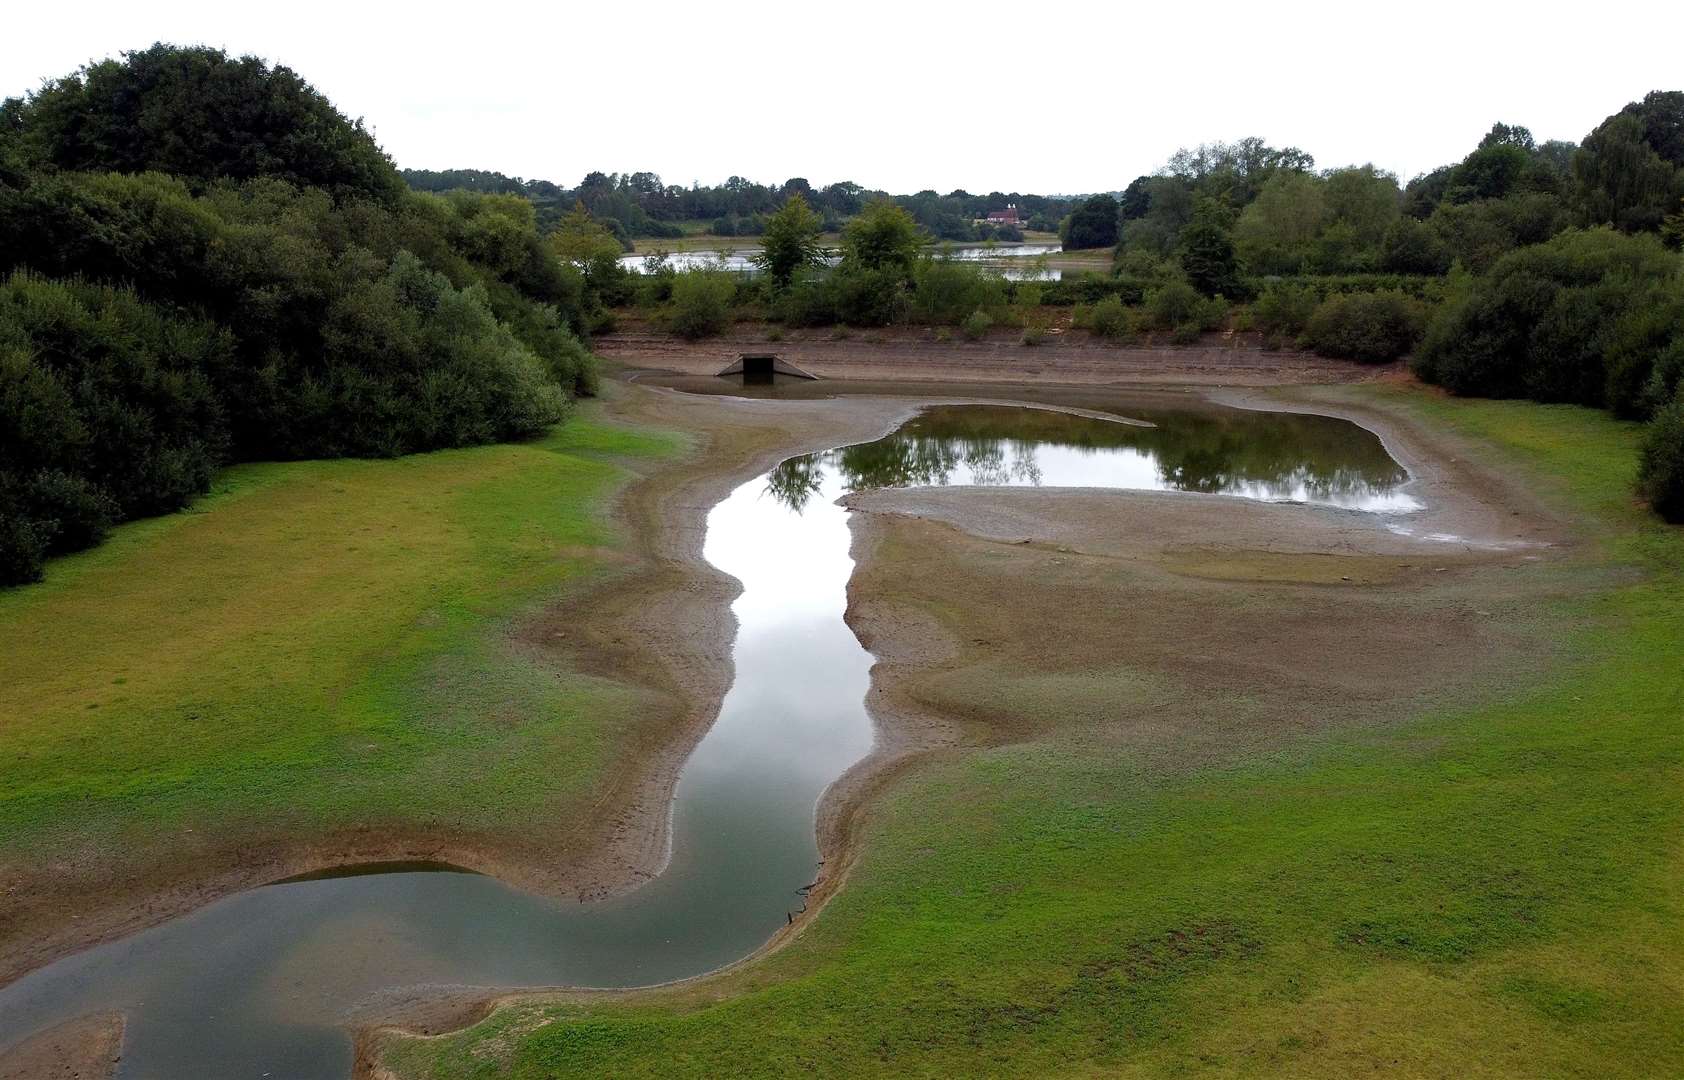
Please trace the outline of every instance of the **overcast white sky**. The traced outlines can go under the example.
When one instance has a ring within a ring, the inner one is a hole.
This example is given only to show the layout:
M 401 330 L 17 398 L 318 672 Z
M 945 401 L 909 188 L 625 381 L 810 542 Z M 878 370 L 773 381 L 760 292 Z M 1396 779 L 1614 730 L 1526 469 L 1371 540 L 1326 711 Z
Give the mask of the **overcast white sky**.
M 1684 89 L 1684 2 L 1494 3 L 1489 2 L 1101 4 L 687 2 L 373 4 L 90 0 L 55 5 L 8 4 L 0 40 L 0 96 L 21 94 L 88 61 L 159 41 L 211 44 L 291 65 L 351 116 L 363 116 L 400 167 L 476 167 L 573 185 L 586 171 L 656 171 L 669 183 L 717 183 L 734 173 L 772 184 L 798 174 L 819 185 L 843 178 L 887 190 L 1077 192 L 1116 189 L 1159 166 L 1179 146 L 1254 134 L 1311 152 L 1322 167 L 1371 161 L 1403 178 L 1464 156 L 1496 119 L 1529 126 L 1537 137 L 1577 140 L 1605 116 L 1651 89 Z

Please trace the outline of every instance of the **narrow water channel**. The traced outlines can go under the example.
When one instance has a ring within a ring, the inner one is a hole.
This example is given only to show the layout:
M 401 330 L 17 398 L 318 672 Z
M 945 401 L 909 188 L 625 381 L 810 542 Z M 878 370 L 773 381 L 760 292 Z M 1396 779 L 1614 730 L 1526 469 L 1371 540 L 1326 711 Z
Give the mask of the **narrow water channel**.
M 674 802 L 671 864 L 661 876 L 627 896 L 586 904 L 529 895 L 483 876 L 431 867 L 387 866 L 265 886 L 235 895 L 152 929 L 63 959 L 0 990 L 0 1048 L 56 1023 L 96 1011 L 121 1010 L 129 1019 L 120 1076 L 129 1080 L 177 1080 L 182 1077 L 325 1078 L 348 1075 L 352 1050 L 342 1019 L 361 1002 L 408 987 L 641 986 L 707 972 L 752 952 L 804 905 L 800 890 L 816 876 L 815 807 L 824 789 L 871 748 L 872 728 L 864 706 L 872 660 L 843 621 L 851 563 L 846 513 L 834 501 L 850 489 L 918 484 L 1031 484 L 1219 491 L 1253 498 L 1296 499 L 1370 511 L 1403 512 L 1415 505 L 1399 489 L 1407 477 L 1369 432 L 1345 422 L 1269 428 L 1269 414 L 1235 414 L 1221 432 L 1188 433 L 1020 408 L 959 406 L 930 409 L 885 439 L 789 460 L 736 490 L 709 513 L 703 554 L 711 563 L 740 581 L 734 679 L 717 720 L 683 769 Z

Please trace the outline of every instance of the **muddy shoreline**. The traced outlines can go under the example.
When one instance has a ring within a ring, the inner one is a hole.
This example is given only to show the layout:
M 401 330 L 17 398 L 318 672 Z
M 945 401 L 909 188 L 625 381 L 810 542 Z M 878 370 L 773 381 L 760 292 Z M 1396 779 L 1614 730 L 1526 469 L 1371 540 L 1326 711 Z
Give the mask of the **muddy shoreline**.
M 877 492 L 850 497 L 853 558 L 861 569 L 870 565 L 894 518 L 946 525 L 983 542 L 1026 544 L 1015 529 L 993 530 L 976 507 L 999 503 L 1025 508 L 1041 535 L 1028 543 L 1065 553 L 1105 555 L 1104 546 L 1077 547 L 1095 523 L 1112 519 L 1120 501 L 1151 508 L 1173 522 L 1203 530 L 1224 529 L 1224 546 L 1257 548 L 1285 555 L 1337 552 L 1335 571 L 1411 558 L 1416 577 L 1514 559 L 1517 551 L 1557 550 L 1572 539 L 1567 526 L 1524 497 L 1516 510 L 1514 486 L 1383 406 L 1325 397 L 1314 391 L 1233 394 L 1206 387 L 1199 395 L 1224 405 L 1308 412 L 1346 418 L 1376 432 L 1411 474 L 1412 490 L 1429 503 L 1421 518 L 1434 530 L 1461 529 L 1473 543 L 1459 545 L 1383 532 L 1368 516 L 1314 507 L 1268 504 L 1180 493 L 995 490 L 984 500 L 978 493 L 933 489 Z M 631 991 L 524 990 L 498 995 L 461 1018 L 471 1023 L 503 1004 L 596 999 L 704 988 L 789 943 L 845 882 L 857 856 L 874 797 L 930 752 L 986 743 L 963 718 L 932 713 L 905 692 L 906 673 L 953 660 L 962 648 L 928 620 L 912 624 L 871 595 L 858 569 L 849 587 L 848 624 L 877 659 L 868 706 L 878 738 L 872 752 L 828 788 L 819 807 L 818 834 L 825 867 L 806 913 L 752 954 L 726 968 L 677 983 Z M 436 1035 L 451 1030 L 450 1025 L 416 1024 L 394 1017 L 359 1030 L 359 1075 L 372 1076 L 380 1045 L 388 1038 Z M 1178 543 L 1174 535 L 1158 531 L 1127 544 L 1127 558 Z M 1254 526 L 1234 533 L 1230 519 L 1237 511 Z M 1353 582 L 1350 575 L 1338 574 L 1318 584 Z
M 78 949 L 153 925 L 234 892 L 294 874 L 357 862 L 430 858 L 489 873 L 524 889 L 587 899 L 629 890 L 660 871 L 667 861 L 671 798 L 682 764 L 710 725 L 732 676 L 730 651 L 734 628 L 729 608 L 738 586 L 701 560 L 706 513 L 724 494 L 788 456 L 876 438 L 909 417 L 925 400 L 860 397 L 776 402 L 694 397 L 649 387 L 621 386 L 610 393 L 610 416 L 692 432 L 696 449 L 678 466 L 637 478 L 622 494 L 613 513 L 631 541 L 631 560 L 622 571 L 523 620 L 513 632 L 523 647 L 551 651 L 572 669 L 624 675 L 655 685 L 671 708 L 658 736 L 626 749 L 627 770 L 599 796 L 589 820 L 539 845 L 500 835 L 466 837 L 454 832 L 413 833 L 369 828 L 304 844 L 279 839 L 267 849 L 245 837 L 232 863 L 165 885 L 158 879 L 113 884 L 103 905 L 0 959 L 0 984 Z M 873 752 L 829 788 L 819 806 L 818 831 L 826 868 L 810 897 L 809 918 L 845 882 L 873 796 L 926 752 L 968 742 L 963 723 L 911 707 L 878 677 L 892 667 L 913 668 L 951 645 L 873 613 L 851 584 L 848 623 L 879 660 L 868 705 L 878 737 Z M 1423 487 L 1434 513 L 1530 544 L 1558 542 L 1564 531 L 1534 506 L 1514 509 L 1504 485 L 1440 447 L 1436 434 L 1409 430 L 1391 410 L 1339 400 L 1316 391 L 1221 393 L 1234 369 L 1225 365 L 1208 371 L 1200 394 L 1232 405 L 1341 414 L 1377 432 Z M 395 1002 L 385 1011 L 359 1017 L 359 1071 L 370 1069 L 375 1030 L 394 1025 L 421 1032 L 448 1030 L 473 1022 L 498 1002 L 557 993 L 531 990 L 507 995 L 443 987 L 438 997 Z M 883 531 L 877 515 L 943 518 L 942 507 L 893 501 L 905 492 L 865 496 L 852 520 L 854 559 L 862 567 L 873 559 Z M 1081 493 L 1017 492 L 1006 503 L 1057 497 L 1064 516 Z M 750 962 L 791 939 L 809 919 L 800 919 L 739 964 Z M 988 524 L 953 514 L 950 526 L 987 538 Z M 1419 542 L 1394 537 L 1373 550 L 1387 554 L 1415 548 Z M 1007 399 L 1037 386 L 989 386 L 986 397 Z M 1308 522 L 1328 512 L 1279 507 Z M 564 646 L 555 639 L 561 624 L 574 629 Z M 1042 542 L 1060 544 L 1070 539 L 1048 534 Z M 1102 499 L 1138 498 L 1113 492 Z

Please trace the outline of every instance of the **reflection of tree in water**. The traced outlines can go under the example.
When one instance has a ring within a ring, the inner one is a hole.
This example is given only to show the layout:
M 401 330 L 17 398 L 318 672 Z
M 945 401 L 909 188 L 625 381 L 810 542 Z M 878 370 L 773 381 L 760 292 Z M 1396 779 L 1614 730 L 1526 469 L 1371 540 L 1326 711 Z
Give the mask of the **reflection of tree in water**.
M 824 468 L 836 468 L 848 490 L 948 485 L 962 466 L 969 473 L 968 482 L 981 485 L 1039 484 L 1043 481 L 1035 450 L 1050 445 L 1090 451 L 1127 450 L 1152 459 L 1166 488 L 1209 493 L 1254 490 L 1271 498 L 1307 497 L 1326 502 L 1389 494 L 1407 476 L 1373 435 L 1351 423 L 1326 417 L 1227 410 L 1165 412 L 1151 417 L 1157 427 L 1139 427 L 1054 411 L 996 406 L 948 406 L 931 408 L 883 439 L 786 461 L 772 471 L 767 490 L 797 511 L 817 492 Z
M 798 513 L 802 511 L 809 500 L 819 492 L 824 472 L 822 454 L 809 454 L 784 460 L 771 470 L 767 478 L 766 491 L 787 507 Z

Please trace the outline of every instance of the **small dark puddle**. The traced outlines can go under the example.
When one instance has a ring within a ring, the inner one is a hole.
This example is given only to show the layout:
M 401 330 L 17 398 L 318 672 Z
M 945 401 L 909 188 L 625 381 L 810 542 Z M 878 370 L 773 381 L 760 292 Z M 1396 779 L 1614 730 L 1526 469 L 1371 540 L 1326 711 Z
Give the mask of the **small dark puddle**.
M 732 493 L 709 513 L 703 555 L 744 585 L 732 608 L 737 620 L 735 675 L 716 722 L 683 768 L 672 812 L 672 859 L 663 874 L 624 897 L 588 903 L 530 895 L 486 876 L 431 862 L 394 862 L 311 873 L 237 894 L 175 920 L 60 960 L 0 989 L 0 1048 L 68 1018 L 115 1009 L 129 1017 L 120 1077 L 177 1080 L 184 1077 L 319 1078 L 347 1076 L 352 1063 L 345 1015 L 389 994 L 426 987 L 640 986 L 706 973 L 749 954 L 804 907 L 803 889 L 818 873 L 813 814 L 822 791 L 871 748 L 872 727 L 864 706 L 872 660 L 843 621 L 852 562 L 846 512 L 835 501 L 848 490 L 916 484 L 1018 484 L 1138 487 L 1305 500 L 1370 510 L 1406 510 L 1412 503 L 1398 489 L 1407 477 L 1370 433 L 1343 421 L 1232 410 L 1143 410 L 1155 429 L 1022 407 L 960 406 L 931 408 L 885 439 L 791 459 Z

